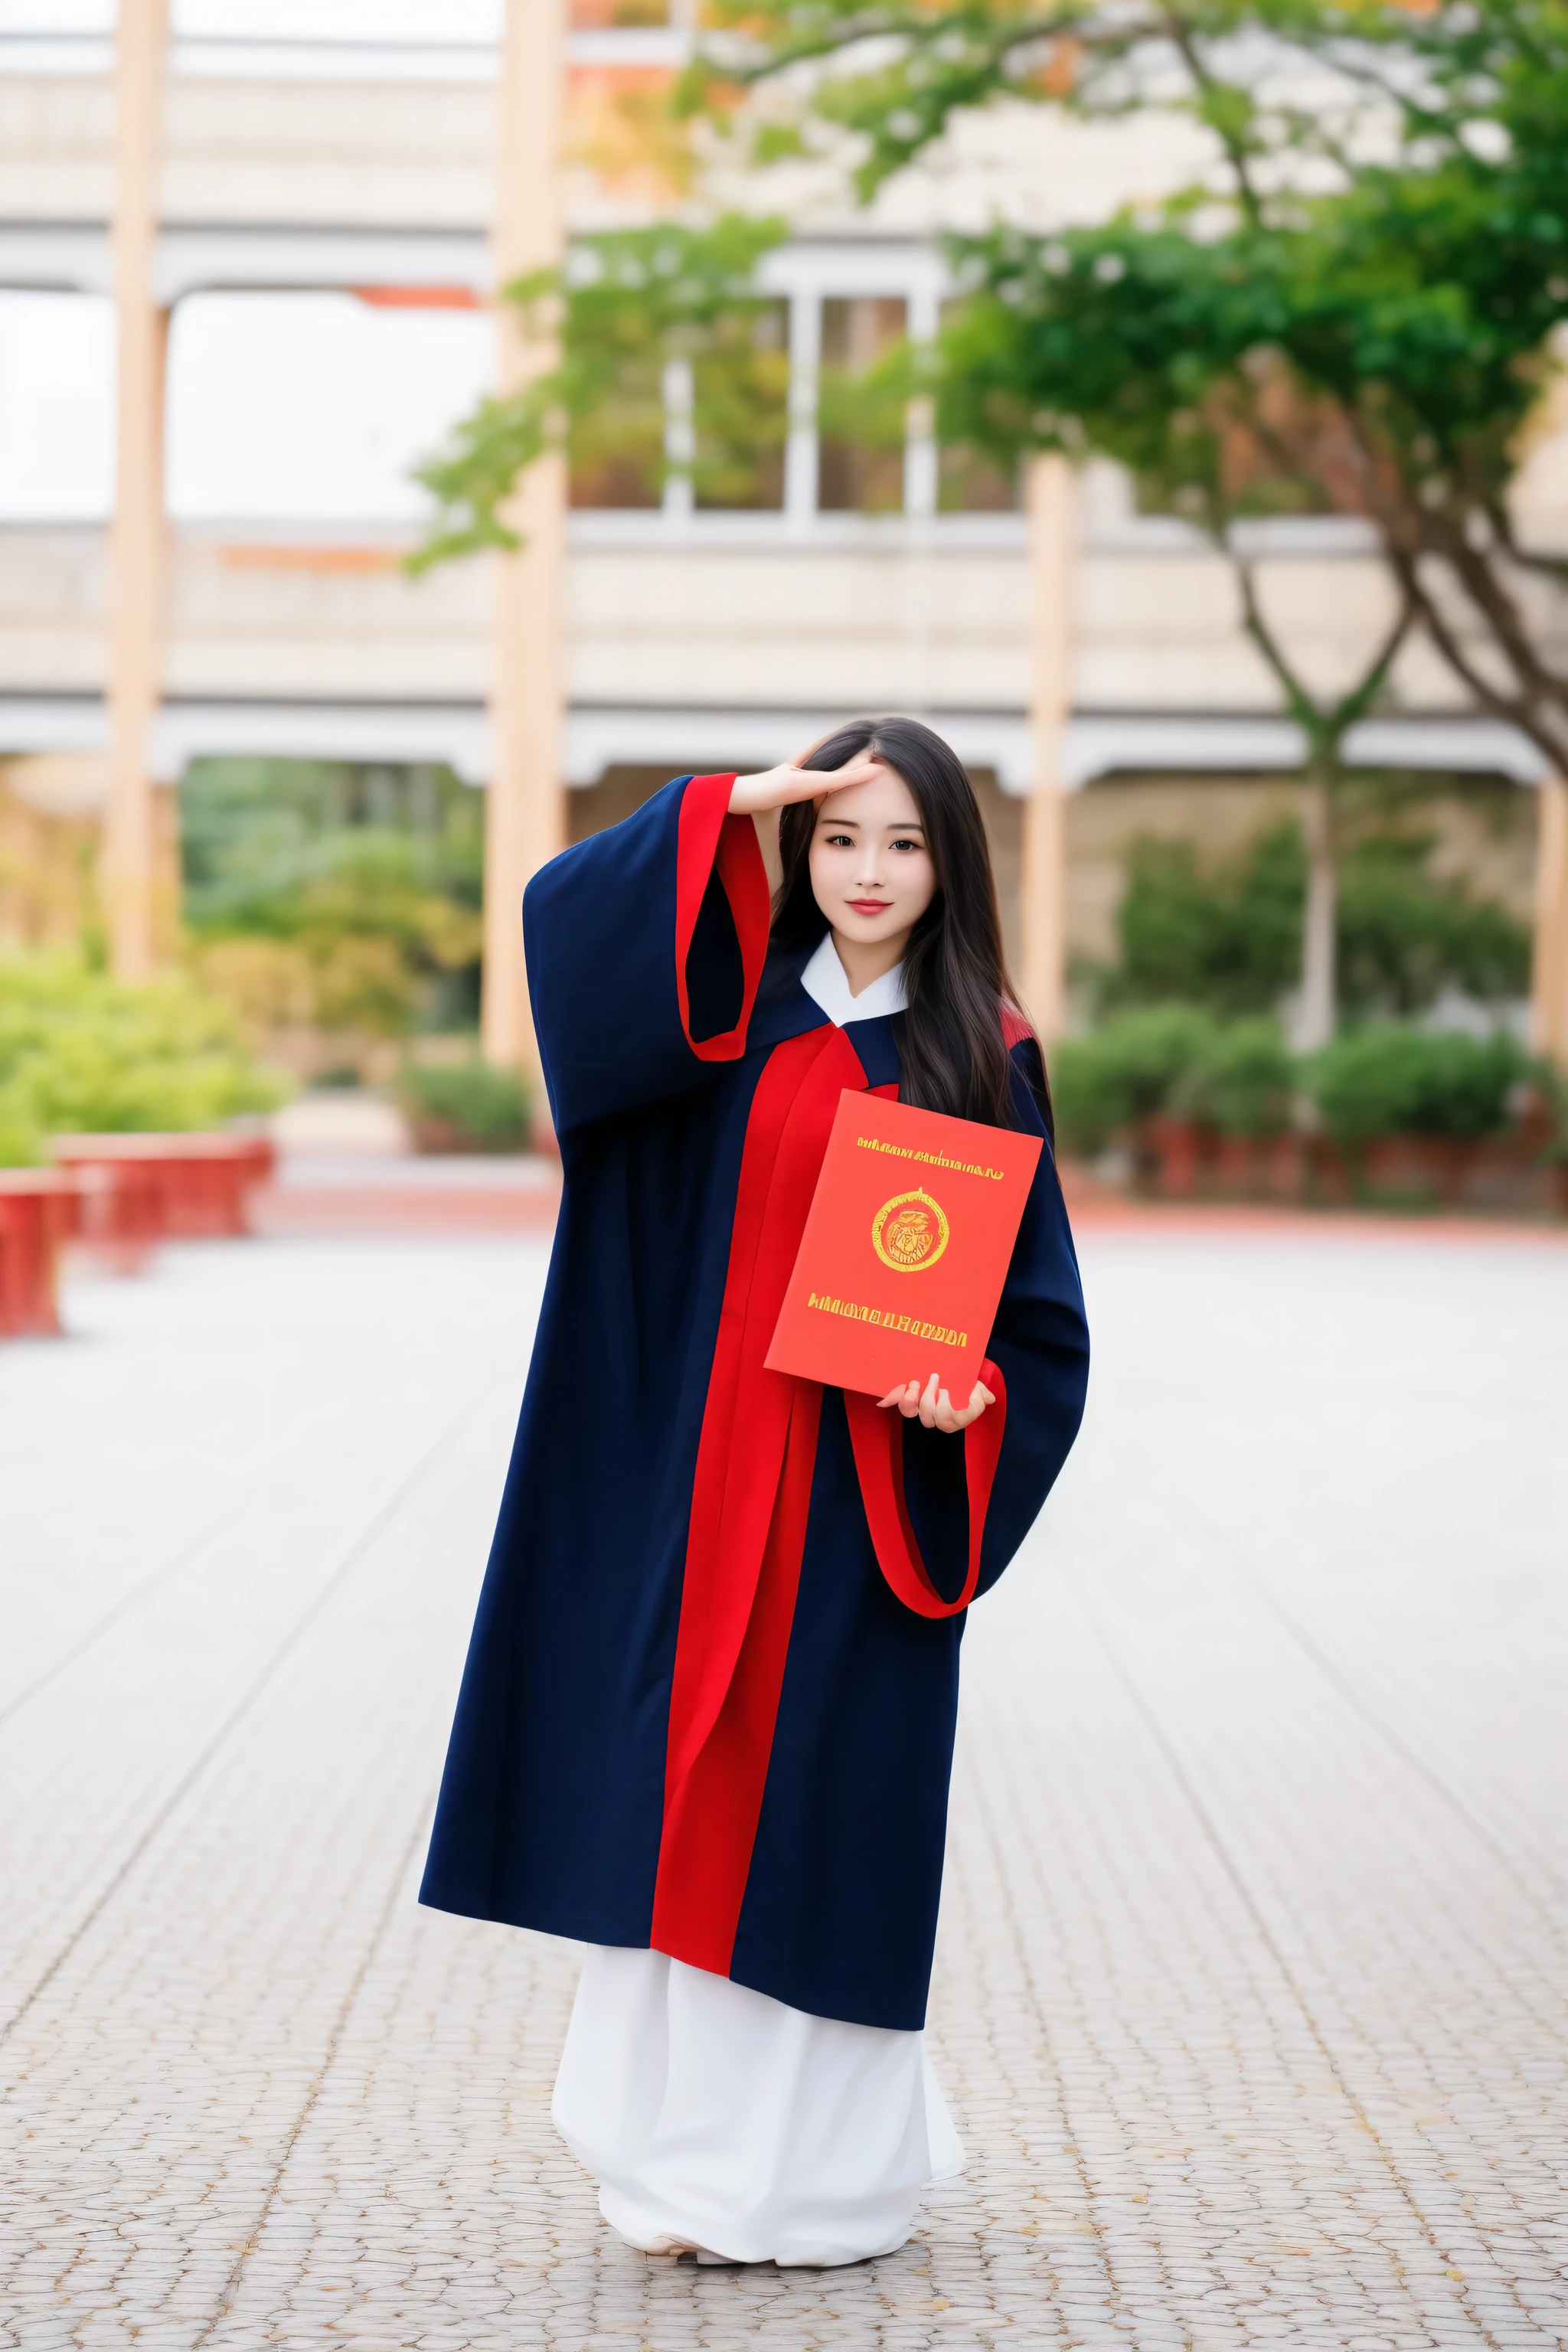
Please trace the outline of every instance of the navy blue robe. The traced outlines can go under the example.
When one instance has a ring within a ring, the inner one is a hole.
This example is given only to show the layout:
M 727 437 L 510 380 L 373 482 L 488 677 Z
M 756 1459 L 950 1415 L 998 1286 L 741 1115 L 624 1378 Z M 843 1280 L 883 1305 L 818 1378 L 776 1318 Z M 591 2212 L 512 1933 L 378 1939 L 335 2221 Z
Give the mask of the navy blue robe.
M 463 1678 L 420 1900 L 450 1911 L 606 1945 L 658 1948 L 818 2016 L 905 2030 L 923 2025 L 941 1883 L 963 1616 L 918 1616 L 889 1589 L 871 1542 L 841 1393 L 758 1370 L 756 1334 L 742 1331 L 773 1179 L 795 1133 L 790 1198 L 811 1191 L 799 1173 L 808 1091 L 837 1103 L 839 1081 L 891 1090 L 899 1081 L 898 1017 L 833 1027 L 799 984 L 805 955 L 770 944 L 766 882 L 751 820 L 726 817 L 730 778 L 687 778 L 543 868 L 528 888 L 523 919 L 535 1026 L 564 1171 L 561 1214 L 516 1443 Z M 1042 1151 L 988 1352 L 1006 1383 L 1001 1451 L 984 1514 L 979 1591 L 996 1581 L 1035 1518 L 1078 1432 L 1087 1382 L 1088 1340 L 1077 1266 L 1050 1150 Z M 962 1590 L 971 1538 L 963 1438 L 926 1430 L 901 1423 L 908 1507 L 931 1582 L 950 1597 Z M 699 1519 L 718 1481 L 755 1537 L 697 1558 Z M 1026 1034 L 1012 1049 L 1019 1124 L 1044 1134 L 1039 1050 Z M 740 1658 L 726 1652 L 720 1619 L 738 1608 Z M 679 1738 L 702 1751 L 677 1790 Z M 727 1710 L 708 1734 L 702 1705 Z

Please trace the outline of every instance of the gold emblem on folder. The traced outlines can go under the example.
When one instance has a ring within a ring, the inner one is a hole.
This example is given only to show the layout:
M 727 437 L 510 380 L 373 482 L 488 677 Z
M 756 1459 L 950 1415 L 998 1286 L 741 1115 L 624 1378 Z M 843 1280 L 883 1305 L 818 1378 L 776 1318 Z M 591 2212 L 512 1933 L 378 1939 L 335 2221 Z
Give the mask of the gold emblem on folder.
M 950 1234 L 949 1220 L 938 1202 L 927 1192 L 919 1190 L 902 1192 L 884 1203 L 872 1221 L 871 1238 L 879 1259 L 896 1271 L 921 1271 L 935 1264 L 946 1248 Z

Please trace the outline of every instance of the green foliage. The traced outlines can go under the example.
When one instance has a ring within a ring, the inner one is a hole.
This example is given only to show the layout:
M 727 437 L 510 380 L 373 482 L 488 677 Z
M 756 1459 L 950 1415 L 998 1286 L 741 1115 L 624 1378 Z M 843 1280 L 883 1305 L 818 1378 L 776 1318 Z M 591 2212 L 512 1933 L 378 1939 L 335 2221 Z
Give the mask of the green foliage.
M 0 1168 L 36 1167 L 44 1160 L 44 1138 L 39 1129 L 22 1107 L 8 1100 L 5 1090 L 0 1087 Z
M 1507 1123 L 1509 1093 L 1530 1073 L 1530 1059 L 1514 1039 L 1500 1034 L 1481 1040 L 1460 1034 L 1436 1034 L 1389 1024 L 1350 1033 L 1334 1041 L 1303 1065 L 1303 1083 L 1331 1136 L 1352 1146 L 1380 1135 L 1408 1134 L 1471 1140 L 1497 1132 Z
M 1055 1046 L 1050 1062 L 1050 1079 L 1059 1141 L 1068 1152 L 1091 1154 L 1104 1148 L 1119 1131 L 1143 1118 L 1173 1108 L 1177 1090 L 1212 1048 L 1216 1026 L 1210 1015 L 1193 1005 L 1151 1006 L 1123 1014 L 1087 1035 L 1063 1040 Z
M 1225 1014 L 1274 1009 L 1295 983 L 1300 968 L 1305 866 L 1300 827 L 1290 819 L 1260 833 L 1237 856 L 1205 869 L 1190 844 L 1144 837 L 1132 845 L 1119 919 L 1121 962 L 1088 973 L 1098 1001 L 1108 1007 L 1187 1000 Z M 1337 946 L 1339 994 L 1348 1016 L 1357 1020 L 1424 1011 L 1449 988 L 1491 1005 L 1521 996 L 1529 986 L 1529 930 L 1503 908 L 1476 899 L 1461 881 L 1434 878 L 1426 869 L 1434 845 L 1431 837 L 1375 835 L 1353 843 L 1341 861 Z
M 1060 1042 L 1051 1056 L 1051 1083 L 1060 1139 L 1069 1152 L 1092 1154 L 1144 1118 L 1164 1113 L 1241 1135 L 1277 1133 L 1288 1123 L 1294 1066 L 1276 1024 L 1260 1016 L 1226 1023 L 1194 1006 L 1169 1003 L 1122 1013 L 1087 1035 Z
M 816 404 L 819 442 L 819 505 L 826 511 L 898 512 L 902 510 L 909 404 L 918 387 L 918 356 L 903 331 L 904 303 L 870 299 L 832 298 L 824 303 Z
M 445 1020 L 466 1024 L 476 1010 L 481 931 L 483 814 L 481 797 L 440 771 L 366 771 L 310 763 L 236 761 L 196 763 L 181 789 L 186 919 L 203 971 L 260 1028 L 304 1024 L 368 1035 L 396 1036 Z
M 1342 1003 L 1352 1017 L 1420 1012 L 1450 986 L 1489 1004 L 1522 997 L 1529 987 L 1531 940 L 1528 928 L 1501 907 L 1476 899 L 1460 881 L 1435 882 L 1423 868 L 1433 845 L 1426 839 L 1366 840 L 1345 860 L 1340 884 L 1338 950 Z
M 1521 569 L 1563 590 L 1568 563 L 1514 545 L 1506 497 L 1568 304 L 1568 5 L 1553 0 L 1185 0 L 1178 10 L 1147 0 L 1094 13 L 1055 0 L 712 0 L 713 34 L 687 78 L 682 102 L 740 127 L 753 117 L 736 99 L 772 79 L 774 112 L 795 92 L 806 144 L 853 133 L 866 196 L 947 131 L 954 114 L 1005 100 L 1058 103 L 1087 117 L 1115 118 L 1144 107 L 1189 116 L 1209 135 L 1215 163 L 1186 190 L 1100 226 L 1042 235 L 1009 226 L 953 244 L 971 300 L 943 333 L 932 379 L 942 437 L 969 441 L 1000 460 L 1039 447 L 1106 454 L 1226 542 L 1237 515 L 1314 509 L 1356 515 L 1373 526 L 1402 598 L 1483 706 L 1511 717 L 1558 763 L 1568 752 L 1568 683 L 1550 619 L 1516 593 Z M 1319 719 L 1342 732 L 1347 709 L 1319 712 L 1256 610 L 1247 622 L 1310 738 Z M 1375 697 L 1384 674 L 1374 657 L 1363 687 Z
M 580 241 L 567 274 L 536 273 L 505 289 L 546 362 L 523 391 L 486 400 L 456 430 L 447 449 L 416 470 L 440 509 L 432 535 L 411 561 L 416 571 L 455 555 L 520 543 L 504 510 L 521 473 L 548 449 L 566 445 L 580 474 L 620 467 L 634 468 L 655 499 L 674 460 L 665 450 L 659 388 L 666 362 L 687 358 L 695 378 L 695 457 L 684 463 L 700 502 L 733 503 L 738 478 L 781 449 L 785 433 L 786 355 L 767 330 L 776 308 L 753 289 L 757 262 L 784 235 L 783 224 L 731 214 L 700 229 L 668 221 L 648 228 L 600 234 Z
M 57 1132 L 182 1130 L 213 1127 L 240 1113 L 271 1108 L 279 1091 L 248 1059 L 231 1010 L 181 975 L 131 988 L 68 960 L 29 958 L 0 961 L 0 1164 L 31 1164 L 40 1157 L 45 1138 Z
M 1194 1060 L 1172 1093 L 1171 1109 L 1230 1135 L 1258 1136 L 1280 1133 L 1289 1123 L 1295 1068 L 1277 1024 L 1269 1018 L 1256 1017 L 1215 1024 L 1202 1042 Z
M 1207 872 L 1200 867 L 1191 844 L 1144 837 L 1131 845 L 1119 919 L 1121 961 L 1102 976 L 1101 993 L 1108 1005 L 1187 1000 L 1227 1013 L 1272 1009 L 1299 978 L 1305 866 L 1300 826 L 1289 818 L 1260 834 L 1239 856 Z
M 1541 1076 L 1518 1042 L 1503 1033 L 1480 1039 L 1389 1024 L 1349 1032 L 1315 1055 L 1293 1059 L 1273 1022 L 1256 1017 L 1225 1021 L 1190 1005 L 1161 1005 L 1121 1013 L 1090 1034 L 1058 1043 L 1051 1057 L 1050 1073 L 1060 1144 L 1067 1153 L 1091 1155 L 1161 1113 L 1234 1134 L 1258 1136 L 1280 1132 L 1289 1122 L 1292 1096 L 1300 1089 L 1316 1105 L 1327 1133 L 1352 1147 L 1380 1135 L 1408 1134 L 1463 1139 L 1485 1137 L 1507 1125 L 1510 1092 L 1523 1080 Z
M 531 1099 L 525 1081 L 516 1071 L 493 1067 L 476 1057 L 458 1066 L 408 1065 L 398 1081 L 400 1097 L 422 1150 L 500 1153 L 522 1150 L 529 1140 Z
M 1541 1100 L 1549 1123 L 1549 1136 L 1542 1156 L 1546 1161 L 1561 1167 L 1568 1167 L 1568 1074 L 1544 1064 L 1534 1073 Z
M 693 392 L 693 451 L 689 467 L 695 503 L 700 508 L 776 508 L 783 504 L 783 455 L 788 430 L 789 364 L 785 305 L 747 297 L 711 320 L 691 352 Z

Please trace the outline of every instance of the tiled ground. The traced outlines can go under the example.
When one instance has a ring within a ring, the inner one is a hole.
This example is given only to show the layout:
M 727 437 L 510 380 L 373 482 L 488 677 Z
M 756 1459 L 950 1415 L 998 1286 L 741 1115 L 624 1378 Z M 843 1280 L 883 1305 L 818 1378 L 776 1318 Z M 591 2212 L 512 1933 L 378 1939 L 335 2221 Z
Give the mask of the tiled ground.
M 543 1265 L 529 1240 L 269 1243 L 173 1253 L 142 1282 L 75 1287 L 72 1340 L 0 1352 L 0 2058 L 7 2095 L 0 2222 L 0 2343 L 23 2347 L 626 2347 L 1022 2346 L 1545 2346 L 1568 2342 L 1568 1251 L 1554 1243 L 1091 1232 L 1084 1254 L 1099 1359 L 1086 1436 L 1026 1555 L 973 1622 L 932 2034 L 971 2157 L 898 2257 L 837 2275 L 679 2270 L 619 2247 L 548 2125 L 548 2092 L 574 1973 L 569 1948 L 418 1912 L 412 1894 Z

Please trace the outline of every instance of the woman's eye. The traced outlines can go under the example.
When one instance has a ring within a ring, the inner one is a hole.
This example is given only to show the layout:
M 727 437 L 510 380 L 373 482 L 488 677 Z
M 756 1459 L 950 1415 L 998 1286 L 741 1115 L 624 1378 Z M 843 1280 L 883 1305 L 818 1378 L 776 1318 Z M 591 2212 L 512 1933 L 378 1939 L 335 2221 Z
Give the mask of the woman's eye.
M 893 842 L 890 845 L 895 849 L 919 852 L 924 847 L 923 842 L 911 839 L 900 839 Z
M 840 833 L 826 836 L 826 845 L 842 848 L 849 848 L 855 846 L 854 837 Z

